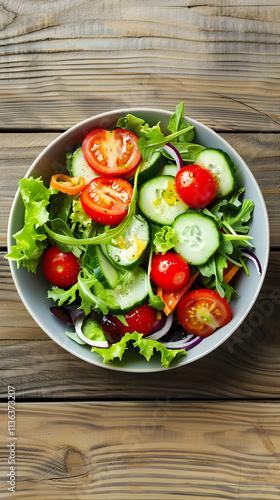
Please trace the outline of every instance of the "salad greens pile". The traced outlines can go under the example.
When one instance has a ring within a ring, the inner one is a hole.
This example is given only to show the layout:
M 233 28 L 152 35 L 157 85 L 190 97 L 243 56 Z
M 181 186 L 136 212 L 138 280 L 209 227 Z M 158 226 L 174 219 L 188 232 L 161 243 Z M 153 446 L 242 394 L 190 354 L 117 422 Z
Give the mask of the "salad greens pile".
M 80 270 L 77 283 L 68 289 L 52 286 L 47 295 L 60 306 L 74 304 L 87 316 L 91 314 L 107 315 L 110 311 L 118 306 L 115 296 L 110 288 L 105 288 L 95 275 L 92 264 L 91 247 L 96 244 L 104 244 L 121 235 L 131 223 L 133 216 L 138 212 L 138 168 L 133 181 L 133 196 L 126 216 L 118 226 L 103 226 L 95 222 L 84 212 L 78 195 L 71 196 L 44 185 L 41 178 L 25 178 L 19 181 L 19 187 L 24 206 L 25 213 L 23 228 L 13 236 L 17 244 L 11 248 L 8 258 L 27 268 L 30 272 L 35 273 L 45 251 L 50 245 L 57 245 L 62 252 L 72 252 L 80 261 Z M 249 244 L 248 225 L 254 205 L 252 200 L 243 199 L 245 188 L 240 188 L 228 196 L 216 200 L 201 212 L 215 219 L 222 233 L 222 242 L 215 254 L 203 265 L 198 267 L 205 287 L 214 289 L 229 302 L 232 294 L 236 296 L 238 292 L 223 280 L 223 273 L 229 261 L 243 268 L 248 273 L 241 250 Z M 138 145 L 143 161 L 149 162 L 156 151 L 160 150 L 165 157 L 168 164 L 175 164 L 169 153 L 162 148 L 167 143 L 176 147 L 185 163 L 193 163 L 198 153 L 204 149 L 201 145 L 193 143 L 195 135 L 194 127 L 184 119 L 184 104 L 180 103 L 169 120 L 168 130 L 170 134 L 164 135 L 159 123 L 152 127 L 142 119 L 129 114 L 119 119 L 116 126 L 134 133 L 139 139 Z M 162 364 L 167 367 L 176 356 L 185 355 L 186 351 L 182 349 L 168 349 L 160 342 L 146 338 L 141 333 L 126 334 L 119 342 L 107 348 L 91 348 L 108 362 L 116 358 L 122 359 L 123 354 L 131 342 L 148 361 L 155 350 L 160 352 Z M 149 296 L 149 304 L 159 311 L 164 308 L 164 303 L 154 290 L 150 278 L 151 261 L 153 253 L 165 253 L 174 247 L 174 229 L 170 226 L 150 223 L 151 235 L 150 249 L 147 258 L 147 284 Z M 104 334 L 99 323 L 94 321 L 94 327 L 85 329 L 89 338 L 104 339 Z M 124 288 L 129 285 L 132 275 L 130 269 L 120 273 L 120 286 Z M 83 343 L 74 331 L 66 333 L 76 342 Z M 125 324 L 125 318 L 120 314 L 118 318 Z

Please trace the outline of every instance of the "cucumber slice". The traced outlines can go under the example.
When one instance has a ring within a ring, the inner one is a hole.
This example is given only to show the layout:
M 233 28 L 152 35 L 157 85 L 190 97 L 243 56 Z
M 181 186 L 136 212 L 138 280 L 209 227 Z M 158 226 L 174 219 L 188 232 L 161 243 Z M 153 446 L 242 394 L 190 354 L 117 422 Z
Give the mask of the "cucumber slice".
M 142 184 L 148 180 L 156 176 L 165 164 L 166 160 L 159 150 L 153 153 L 153 154 L 150 161 L 145 161 L 141 160 L 140 165 L 140 170 L 138 176 L 138 185 Z M 134 178 L 133 177 L 129 180 L 132 184 L 134 180 Z
M 174 248 L 175 251 L 187 260 L 188 264 L 197 266 L 200 265 L 205 264 L 216 251 L 220 245 L 222 238 L 221 233 L 217 224 L 213 218 L 200 213 L 193 213 L 189 212 L 178 216 L 175 220 L 172 226 L 175 231 L 174 241 L 176 242 Z
M 139 198 L 138 202 L 141 213 L 148 219 L 156 224 L 165 225 L 170 225 L 178 215 L 187 211 L 189 207 L 179 198 L 175 188 L 175 180 L 173 176 L 159 176 L 146 182 L 139 188 Z
M 71 160 L 69 171 L 71 177 L 81 176 L 85 178 L 85 182 L 87 185 L 90 181 L 99 176 L 87 163 L 85 159 L 82 151 L 82 147 L 79 147 L 73 154 Z
M 104 246 L 106 247 L 105 254 L 114 265 L 118 268 L 133 269 L 135 266 L 140 264 L 144 258 L 145 252 L 150 240 L 150 232 L 148 222 L 139 216 L 134 216 L 130 225 L 126 227 L 125 232 L 116 238 L 113 238 L 111 242 L 101 247 L 104 252 Z
M 140 307 L 146 302 L 148 295 L 147 276 L 145 270 L 140 266 L 134 269 L 132 279 L 123 287 L 120 285 L 114 290 L 111 292 L 120 306 L 119 308 L 110 309 L 111 314 L 125 314 L 130 312 L 136 308 L 136 307 Z
M 163 167 L 164 168 L 160 171 L 159 175 L 167 175 L 171 176 L 176 177 L 176 175 L 178 171 L 178 167 L 175 165 L 168 164 Z
M 198 165 L 202 166 L 211 171 L 216 178 L 218 182 L 217 197 L 221 197 L 226 196 L 237 188 L 238 184 L 238 175 L 235 167 L 229 155 L 223 151 L 219 149 L 214 149 L 206 149 L 200 152 L 196 157 L 194 163 Z
M 102 284 L 105 288 L 109 288 L 114 289 L 118 286 L 120 277 L 117 270 L 105 256 L 101 250 L 99 245 L 94 245 L 93 247 L 92 264 L 93 270 L 96 277 Z

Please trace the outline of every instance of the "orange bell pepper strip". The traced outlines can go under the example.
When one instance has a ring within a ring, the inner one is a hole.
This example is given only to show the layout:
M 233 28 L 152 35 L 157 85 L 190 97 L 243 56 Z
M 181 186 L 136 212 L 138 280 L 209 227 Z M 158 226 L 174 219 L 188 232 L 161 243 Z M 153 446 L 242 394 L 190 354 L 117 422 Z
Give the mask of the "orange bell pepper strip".
M 79 193 L 85 186 L 85 179 L 82 177 L 75 177 L 71 178 L 70 176 L 63 174 L 54 174 L 51 179 L 50 186 L 55 189 L 67 194 L 72 195 Z
M 199 271 L 197 270 L 190 276 L 188 281 L 185 286 L 177 290 L 171 290 L 163 289 L 160 287 L 157 288 L 157 295 L 162 299 L 165 304 L 163 311 L 167 316 L 175 310 L 179 302 L 186 294 L 190 289 L 199 275 Z
M 224 272 L 223 279 L 225 283 L 229 283 L 229 282 L 233 277 L 236 273 L 241 267 L 236 265 L 236 264 L 229 262 L 228 263 L 228 267 L 224 269 Z

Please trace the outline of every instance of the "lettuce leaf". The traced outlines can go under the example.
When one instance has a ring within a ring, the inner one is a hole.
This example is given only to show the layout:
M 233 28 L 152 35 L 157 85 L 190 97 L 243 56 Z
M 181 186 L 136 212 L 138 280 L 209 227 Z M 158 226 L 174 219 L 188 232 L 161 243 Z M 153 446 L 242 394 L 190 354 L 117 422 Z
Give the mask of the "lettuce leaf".
M 161 362 L 164 367 L 168 367 L 173 359 L 177 356 L 186 355 L 186 351 L 184 349 L 180 350 L 172 350 L 168 349 L 162 344 L 160 342 L 149 339 L 143 338 L 143 334 L 135 332 L 131 334 L 128 333 L 117 343 L 106 349 L 102 348 L 96 348 L 92 347 L 92 352 L 95 352 L 100 355 L 103 359 L 104 363 L 109 362 L 116 358 L 122 359 L 124 353 L 128 348 L 130 341 L 134 341 L 133 343 L 133 347 L 138 347 L 140 354 L 144 356 L 148 362 L 155 351 L 159 351 L 161 355 Z
M 47 235 L 45 234 L 44 225 L 49 219 L 49 214 L 46 207 L 49 205 L 50 196 L 54 193 L 52 189 L 47 189 L 40 178 L 36 179 L 32 178 L 24 178 L 18 182 L 22 199 L 25 207 L 24 220 L 24 225 L 22 229 L 13 236 L 16 241 L 16 245 L 12 247 L 10 253 L 5 256 L 8 258 L 17 261 L 18 268 L 21 264 L 31 271 L 35 273 L 41 256 L 47 247 Z
M 164 254 L 175 246 L 175 243 L 173 242 L 173 238 L 175 235 L 175 229 L 170 226 L 161 226 L 163 227 L 158 227 L 155 231 L 153 241 L 153 243 L 155 247 L 155 252 L 156 254 L 160 253 Z

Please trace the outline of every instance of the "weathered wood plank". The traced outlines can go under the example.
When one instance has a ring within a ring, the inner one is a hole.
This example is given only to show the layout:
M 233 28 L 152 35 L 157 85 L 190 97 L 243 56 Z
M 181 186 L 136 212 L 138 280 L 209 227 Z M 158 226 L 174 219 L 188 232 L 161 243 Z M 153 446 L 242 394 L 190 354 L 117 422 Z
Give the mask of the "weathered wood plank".
M 279 224 L 280 218 L 279 196 L 280 190 L 280 173 L 279 164 L 280 138 L 279 134 L 254 134 L 222 133 L 221 135 L 231 144 L 247 163 L 254 175 L 263 193 L 269 214 L 272 246 L 280 246 L 280 228 Z M 1 187 L 0 244 L 6 247 L 6 239 L 8 219 L 12 203 L 18 184 L 18 180 L 23 177 L 32 163 L 43 149 L 60 134 L 56 133 L 6 133 L 0 135 L 0 157 Z
M 197 0 L 162 2 L 162 0 L 126 1 L 96 0 L 93 9 L 90 0 L 48 2 L 40 6 L 40 13 L 35 12 L 33 1 L 13 2 L 7 0 L 3 4 L 0 14 L 1 31 L 0 46 L 1 59 L 0 70 L 0 106 L 1 126 L 7 129 L 32 128 L 53 128 L 64 129 L 94 114 L 113 109 L 134 106 L 157 107 L 172 110 L 180 100 L 185 100 L 189 115 L 215 128 L 227 130 L 280 130 L 279 110 L 279 32 L 280 4 L 275 0 L 266 5 L 259 1 L 251 0 L 244 2 L 211 0 L 202 4 Z
M 255 402 L 175 402 L 157 400 L 153 402 L 125 403 L 33 403 L 16 405 L 16 484 L 13 499 L 48 499 L 57 500 L 68 499 L 129 500 L 133 497 L 138 500 L 167 500 L 184 497 L 213 500 L 219 498 L 230 500 L 242 499 L 267 500 L 278 500 L 280 492 L 279 471 L 280 430 L 279 425 L 279 403 Z M 10 471 L 8 463 L 9 456 L 13 457 L 13 449 L 5 446 L 13 442 L 7 434 L 7 405 L 1 404 L 2 439 L 1 458 L 1 484 L 4 497 L 9 497 L 7 475 Z
M 279 319 L 280 288 L 279 281 L 280 252 L 272 252 L 265 282 L 257 302 L 244 323 L 231 338 L 215 351 L 204 358 L 187 366 L 166 372 L 151 374 L 141 374 L 141 381 L 139 385 L 139 375 L 114 372 L 85 363 L 62 349 L 46 336 L 34 322 L 22 305 L 12 283 L 7 262 L 0 261 L 1 267 L 2 285 L 0 291 L 0 345 L 1 387 L 0 396 L 5 399 L 5 390 L 8 385 L 14 385 L 17 389 L 18 398 L 80 399 L 89 400 L 114 398 L 112 399 L 175 398 L 202 399 L 231 398 L 236 399 L 279 398 L 280 354 Z

